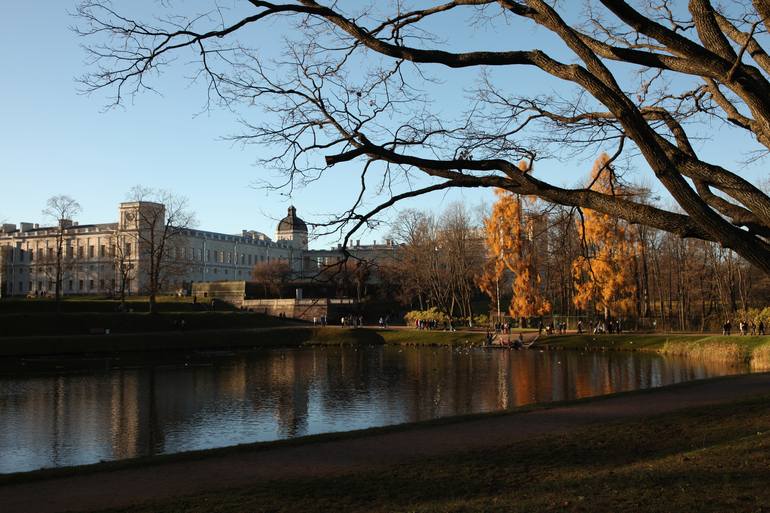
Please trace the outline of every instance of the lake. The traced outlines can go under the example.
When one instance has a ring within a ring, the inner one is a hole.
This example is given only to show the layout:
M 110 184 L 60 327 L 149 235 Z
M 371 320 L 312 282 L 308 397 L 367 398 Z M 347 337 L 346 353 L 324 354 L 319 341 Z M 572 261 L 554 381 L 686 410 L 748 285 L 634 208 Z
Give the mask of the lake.
M 463 348 L 376 346 L 354 348 L 327 346 L 228 353 L 224 352 L 200 352 L 146 361 L 90 359 L 85 371 L 73 372 L 69 368 L 37 375 L 0 375 L 0 474 L 170 453 L 418 421 L 448 416 L 504 410 L 527 404 L 551 402 L 666 385 L 684 381 L 749 371 L 748 367 L 730 366 L 637 352 L 517 351 Z

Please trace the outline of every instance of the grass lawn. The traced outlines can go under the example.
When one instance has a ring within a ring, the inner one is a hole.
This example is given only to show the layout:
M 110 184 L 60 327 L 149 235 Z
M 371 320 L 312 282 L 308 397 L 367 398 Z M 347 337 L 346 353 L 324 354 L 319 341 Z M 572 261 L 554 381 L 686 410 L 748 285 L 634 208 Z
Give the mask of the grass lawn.
M 517 512 L 561 511 L 576 512 L 770 512 L 770 396 L 754 400 L 690 410 L 633 421 L 586 428 L 565 435 L 536 438 L 528 442 L 495 449 L 420 460 L 379 470 L 325 478 L 275 481 L 113 511 L 140 513 L 203 512 L 236 513 L 249 511 L 268 512 Z
M 485 341 L 485 332 L 456 332 L 407 329 L 400 329 L 398 330 L 378 330 L 378 332 L 383 338 L 386 343 L 404 345 L 482 345 Z
M 755 336 L 689 335 L 650 335 L 623 334 L 619 335 L 578 335 L 556 336 L 541 339 L 541 343 L 557 348 L 583 350 L 646 350 L 659 352 L 663 354 L 680 355 L 690 357 L 732 362 L 748 362 L 760 368 L 770 368 L 770 336 Z
M 353 329 L 330 327 L 315 329 L 310 343 L 328 345 L 382 344 L 411 345 L 445 346 L 466 345 L 480 345 L 484 343 L 485 337 L 484 332 L 451 332 L 440 330 L 392 329 Z

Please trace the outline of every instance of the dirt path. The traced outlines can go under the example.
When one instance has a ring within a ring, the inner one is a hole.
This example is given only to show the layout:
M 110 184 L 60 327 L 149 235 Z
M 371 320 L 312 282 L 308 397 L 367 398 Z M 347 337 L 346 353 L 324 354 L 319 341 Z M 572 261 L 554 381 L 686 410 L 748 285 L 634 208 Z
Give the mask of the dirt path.
M 504 445 L 539 435 L 560 433 L 592 423 L 635 418 L 667 412 L 686 407 L 707 405 L 770 393 L 770 373 L 749 375 L 666 388 L 642 394 L 617 396 L 596 401 L 434 426 L 413 427 L 400 431 L 368 435 L 357 438 L 259 450 L 247 450 L 234 454 L 214 456 L 199 460 L 165 463 L 127 469 L 0 486 L 0 509 L 3 513 L 80 511 L 125 506 L 145 501 L 247 484 L 255 481 L 303 476 L 318 476 L 371 469 L 375 466 L 395 464 L 419 457 Z

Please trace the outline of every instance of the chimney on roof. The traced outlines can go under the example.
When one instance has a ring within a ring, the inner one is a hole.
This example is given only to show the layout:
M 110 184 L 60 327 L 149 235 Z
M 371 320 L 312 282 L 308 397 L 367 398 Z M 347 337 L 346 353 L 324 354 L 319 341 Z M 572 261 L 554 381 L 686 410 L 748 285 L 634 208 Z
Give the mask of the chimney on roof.
M 33 227 L 33 223 L 25 222 L 21 222 L 20 225 L 20 230 L 21 232 L 25 232 L 30 231 Z

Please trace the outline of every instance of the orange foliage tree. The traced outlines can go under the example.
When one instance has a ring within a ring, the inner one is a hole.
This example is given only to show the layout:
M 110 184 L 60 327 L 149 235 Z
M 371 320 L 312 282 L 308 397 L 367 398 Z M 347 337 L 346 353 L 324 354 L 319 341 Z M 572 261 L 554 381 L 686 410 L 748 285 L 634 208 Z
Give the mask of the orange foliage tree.
M 636 290 L 632 264 L 636 250 L 636 244 L 625 222 L 616 217 L 591 210 L 584 209 L 582 219 L 577 220 L 579 233 L 583 246 L 583 252 L 573 262 L 572 268 L 575 287 L 574 304 L 579 308 L 588 309 L 592 303 L 596 309 L 603 312 L 605 319 L 615 316 L 621 316 L 632 312 Z M 599 192 L 619 196 L 630 196 L 630 192 L 620 184 L 606 154 L 602 154 L 595 162 L 592 170 L 590 188 Z
M 508 311 L 511 316 L 519 318 L 538 316 L 550 312 L 552 305 L 543 297 L 540 285 L 541 279 L 536 267 L 532 236 L 533 229 L 532 220 L 523 210 L 523 203 L 527 200 L 519 195 L 500 189 L 496 189 L 497 200 L 493 206 L 491 214 L 484 222 L 486 243 L 488 250 L 488 258 L 482 275 L 479 280 L 479 287 L 494 301 L 498 301 L 499 282 L 503 280 L 506 269 L 512 274 L 512 299 Z

